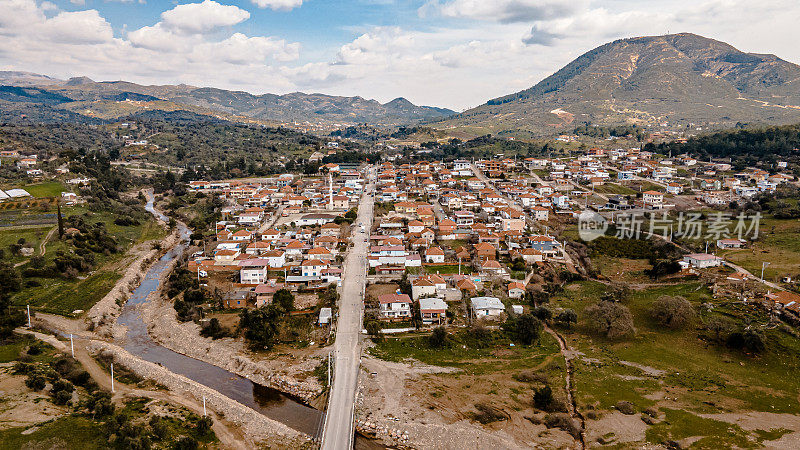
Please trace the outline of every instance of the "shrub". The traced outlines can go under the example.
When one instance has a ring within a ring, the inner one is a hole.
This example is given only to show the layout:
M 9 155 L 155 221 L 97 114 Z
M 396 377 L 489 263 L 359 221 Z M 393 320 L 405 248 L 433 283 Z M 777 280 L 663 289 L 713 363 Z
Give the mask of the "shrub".
M 617 339 L 634 335 L 636 331 L 634 326 L 632 314 L 626 306 L 616 303 L 602 301 L 585 309 L 588 328 L 592 331 L 611 339 Z
M 569 415 L 565 413 L 557 413 L 553 414 L 549 414 L 545 416 L 544 423 L 547 428 L 557 428 L 567 432 L 577 439 L 580 435 L 581 429 Z
M 622 413 L 626 415 L 632 415 L 636 412 L 634 407 L 633 404 L 627 401 L 620 401 L 615 404 L 615 408 Z
M 436 327 L 428 337 L 428 345 L 432 348 L 442 348 L 448 345 L 448 334 L 445 328 L 441 326 L 438 327 Z
M 549 322 L 553 315 L 551 310 L 548 307 L 540 306 L 535 308 L 532 312 L 533 315 L 541 321 L 545 323 Z
M 570 329 L 572 324 L 577 323 L 577 313 L 572 309 L 565 309 L 558 314 L 555 318 L 555 322 Z
M 503 330 L 507 332 L 511 337 L 514 340 L 525 345 L 530 345 L 538 340 L 542 329 L 542 322 L 531 314 L 529 313 L 509 318 L 502 326 Z
M 54 403 L 58 405 L 65 405 L 70 402 L 72 398 L 72 394 L 66 391 L 58 391 L 54 394 L 53 399 Z
M 694 308 L 688 300 L 680 296 L 668 296 L 664 295 L 657 298 L 652 304 L 650 310 L 650 316 L 662 325 L 672 329 L 679 329 L 685 327 L 694 320 L 695 316 Z
M 545 411 L 550 411 L 553 403 L 554 399 L 550 386 L 546 385 L 543 387 L 534 390 L 533 400 L 534 406 L 538 409 Z

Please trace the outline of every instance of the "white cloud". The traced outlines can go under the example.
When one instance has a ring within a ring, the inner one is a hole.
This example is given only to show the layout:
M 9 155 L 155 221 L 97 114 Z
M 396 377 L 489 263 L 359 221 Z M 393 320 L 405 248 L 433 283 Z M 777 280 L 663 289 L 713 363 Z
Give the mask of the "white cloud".
M 210 60 L 233 64 L 263 64 L 269 57 L 282 62 L 296 60 L 299 56 L 300 45 L 296 43 L 289 44 L 284 40 L 267 37 L 248 37 L 240 33 L 236 33 L 227 39 L 219 42 L 207 42 L 196 46 L 192 54 L 191 58 L 196 61 Z
M 70 0 L 70 3 L 76 5 L 82 6 L 85 5 L 85 0 Z
M 161 14 L 163 27 L 190 33 L 200 33 L 209 31 L 215 28 L 235 25 L 248 19 L 251 15 L 247 11 L 232 5 L 223 5 L 212 0 L 205 0 L 201 3 L 194 3 L 179 5 Z
M 504 23 L 530 22 L 536 20 L 545 20 L 568 16 L 579 10 L 587 4 L 586 0 L 490 0 L 453 0 L 442 3 L 435 0 L 421 7 L 420 13 L 424 15 L 436 13 L 446 17 L 496 21 Z
M 303 4 L 303 0 L 251 0 L 251 2 L 260 8 L 269 8 L 275 11 L 289 11 L 299 7 Z
M 68 12 L 62 12 L 52 18 L 47 20 L 39 26 L 40 34 L 47 37 L 52 41 L 70 44 L 95 44 L 112 41 L 113 37 L 113 31 L 111 25 L 95 10 L 84 10 L 86 11 Z

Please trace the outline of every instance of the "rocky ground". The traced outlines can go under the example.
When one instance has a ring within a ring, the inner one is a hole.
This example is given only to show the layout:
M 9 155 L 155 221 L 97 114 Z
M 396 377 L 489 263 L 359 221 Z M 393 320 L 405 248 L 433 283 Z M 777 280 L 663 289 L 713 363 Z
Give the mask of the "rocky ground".
M 90 328 L 94 330 L 97 334 L 106 337 L 111 337 L 113 333 L 112 329 L 116 320 L 133 291 L 138 287 L 149 267 L 168 249 L 174 246 L 179 241 L 178 232 L 173 232 L 163 240 L 158 248 L 153 247 L 154 241 L 143 242 L 130 249 L 126 259 L 131 261 L 125 270 L 122 277 L 116 284 L 113 289 L 92 307 L 87 313 L 85 318 Z
M 461 405 L 455 405 L 448 411 L 427 403 L 425 393 L 416 389 L 427 376 L 459 369 L 430 366 L 416 362 L 400 363 L 384 361 L 366 355 L 362 359 L 362 371 L 360 375 L 356 417 L 358 430 L 368 435 L 374 435 L 388 445 L 400 445 L 415 448 L 438 449 L 491 448 L 574 448 L 575 440 L 566 433 L 559 430 L 549 430 L 543 425 L 535 425 L 524 419 L 513 417 L 508 420 L 486 425 L 474 421 L 459 412 Z
M 323 348 L 293 349 L 289 352 L 280 352 L 279 348 L 267 355 L 256 355 L 246 350 L 244 343 L 240 339 L 226 338 L 214 340 L 200 336 L 200 326 L 192 322 L 182 323 L 177 321 L 175 311 L 171 303 L 154 294 L 154 297 L 143 304 L 140 311 L 152 337 L 163 346 L 177 352 L 212 364 L 247 378 L 256 383 L 274 388 L 310 403 L 323 392 L 323 387 L 312 372 L 327 356 L 328 350 Z

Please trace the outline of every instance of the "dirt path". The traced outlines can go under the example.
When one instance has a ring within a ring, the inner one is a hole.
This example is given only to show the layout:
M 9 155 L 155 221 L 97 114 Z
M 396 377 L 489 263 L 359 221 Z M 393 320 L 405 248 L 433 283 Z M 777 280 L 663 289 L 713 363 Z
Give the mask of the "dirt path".
M 48 232 L 48 233 L 42 241 L 39 246 L 39 250 L 40 256 L 44 256 L 46 253 L 46 244 L 53 236 L 58 230 L 58 227 L 56 226 Z
M 187 397 L 178 396 L 170 391 L 154 391 L 137 388 L 115 380 L 113 399 L 119 404 L 124 397 L 142 397 L 180 405 L 199 415 L 203 415 L 203 406 Z M 88 352 L 84 343 L 75 342 L 75 357 L 103 390 L 111 391 L 111 377 Z M 214 420 L 213 429 L 220 441 L 226 448 L 247 450 L 244 437 L 239 431 L 235 430 L 212 411 L 208 413 Z M 61 341 L 52 336 L 24 329 L 18 329 L 17 333 L 29 334 L 44 342 L 48 343 L 60 351 L 69 355 L 71 352 L 69 344 Z
M 572 417 L 580 422 L 580 435 L 578 441 L 583 449 L 587 448 L 585 440 L 585 420 L 583 416 L 577 408 L 577 402 L 574 393 L 573 375 L 574 369 L 572 361 L 576 353 L 571 350 L 563 337 L 545 323 L 543 323 L 545 331 L 553 336 L 559 344 L 560 351 L 565 360 L 566 371 L 565 376 L 565 385 L 569 412 Z

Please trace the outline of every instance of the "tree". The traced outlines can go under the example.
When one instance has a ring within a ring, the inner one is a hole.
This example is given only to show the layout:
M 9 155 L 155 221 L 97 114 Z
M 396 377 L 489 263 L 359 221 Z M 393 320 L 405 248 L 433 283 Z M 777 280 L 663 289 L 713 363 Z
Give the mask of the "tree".
M 533 397 L 534 406 L 538 409 L 544 411 L 549 411 L 551 408 L 554 401 L 552 390 L 549 385 L 545 385 L 545 386 L 535 389 Z
M 279 322 L 284 312 L 279 305 L 271 304 L 254 310 L 243 310 L 240 315 L 240 319 L 239 328 L 244 332 L 244 336 L 252 350 L 266 350 L 271 349 L 274 344 L 278 332 Z
M 59 238 L 63 238 L 65 230 L 64 229 L 64 224 L 63 217 L 61 211 L 60 201 L 56 200 L 57 206 L 57 210 L 58 228 Z
M 428 338 L 428 345 L 432 348 L 437 348 L 437 349 L 445 347 L 447 344 L 448 338 L 448 334 L 445 328 L 441 326 L 434 328 L 431 334 Z
M 294 311 L 295 307 L 294 305 L 295 297 L 289 290 L 285 289 L 281 289 L 274 293 L 273 300 L 273 304 L 276 304 L 286 312 Z
M 622 302 L 627 300 L 630 295 L 630 289 L 627 284 L 621 283 L 611 283 L 608 287 L 604 293 L 602 294 L 601 299 L 608 302 Z
M 617 339 L 633 335 L 636 331 L 633 322 L 633 318 L 629 309 L 625 306 L 618 303 L 602 301 L 592 306 L 588 307 L 585 311 L 587 322 L 589 329 L 610 339 Z
M 542 324 L 540 320 L 532 314 L 528 313 L 509 318 L 502 326 L 503 328 L 511 337 L 515 341 L 525 345 L 530 345 L 538 340 L 542 329 Z
M 398 288 L 400 292 L 407 295 L 412 296 L 412 286 L 408 279 L 407 274 L 403 272 L 401 279 L 398 283 Z
M 376 320 L 370 320 L 365 323 L 365 328 L 368 334 L 373 341 L 374 342 L 380 342 L 383 338 L 382 328 L 380 322 Z
M 539 306 L 533 310 L 532 314 L 541 321 L 545 323 L 549 322 L 552 317 L 552 311 L 548 308 L 544 306 Z
M 570 329 L 572 324 L 577 323 L 577 313 L 572 309 L 564 309 L 555 317 L 555 321 L 560 324 Z
M 662 325 L 672 329 L 679 329 L 684 327 L 690 323 L 695 317 L 695 313 L 694 309 L 689 301 L 683 297 L 679 296 L 668 296 L 664 295 L 657 298 L 652 304 L 650 308 L 650 316 Z

